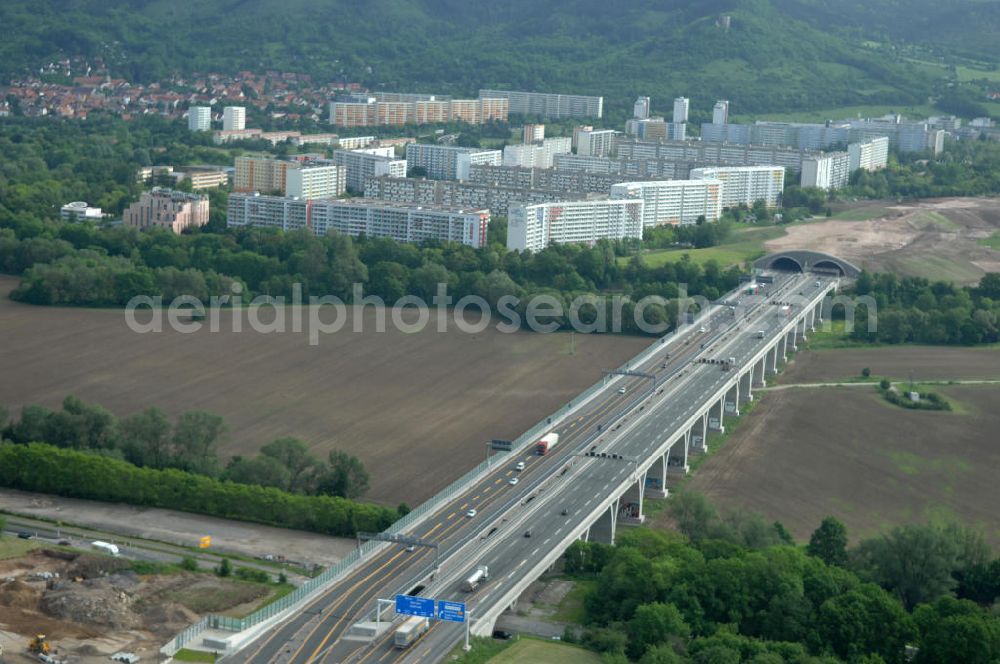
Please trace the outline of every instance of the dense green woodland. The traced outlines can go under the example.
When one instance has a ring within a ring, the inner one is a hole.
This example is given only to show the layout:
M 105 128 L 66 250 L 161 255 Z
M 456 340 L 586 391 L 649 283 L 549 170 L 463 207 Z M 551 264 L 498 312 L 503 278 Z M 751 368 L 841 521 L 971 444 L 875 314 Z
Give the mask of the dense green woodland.
M 852 289 L 856 295 L 869 297 L 874 300 L 877 313 L 877 329 L 869 331 L 867 305 L 861 303 L 855 311 L 855 326 L 850 336 L 856 340 L 875 341 L 892 344 L 908 342 L 935 344 L 961 344 L 994 343 L 1000 340 L 1000 273 L 990 273 L 984 276 L 976 288 L 957 287 L 950 283 L 910 277 L 900 278 L 892 274 L 873 274 L 862 272 Z M 834 311 L 834 317 L 840 317 L 841 311 L 839 305 Z
M 695 121 L 709 117 L 715 98 L 729 98 L 740 114 L 864 104 L 922 104 L 934 93 L 948 93 L 939 80 L 906 60 L 858 47 L 867 31 L 857 28 L 873 14 L 883 20 L 868 31 L 879 39 L 883 25 L 901 29 L 885 39 L 913 39 L 926 44 L 945 22 L 983 5 L 994 17 L 993 7 L 972 0 L 936 7 L 934 29 L 923 32 L 921 12 L 901 11 L 892 0 L 873 1 L 868 9 L 839 6 L 836 12 L 809 0 L 631 0 L 615 3 L 613 12 L 599 0 L 513 0 L 496 4 L 453 0 L 374 0 L 369 2 L 285 0 L 245 0 L 234 5 L 212 0 L 196 3 L 150 0 L 108 3 L 95 0 L 9 0 L 0 5 L 0 19 L 5 38 L 0 41 L 0 75 L 33 69 L 60 56 L 101 56 L 117 73 L 139 82 L 157 81 L 172 73 L 277 69 L 311 74 L 318 81 L 359 81 L 371 87 L 473 95 L 481 86 L 605 95 L 610 116 L 623 119 L 635 94 L 650 94 L 661 113 L 678 93 L 692 98 Z M 990 53 L 997 54 L 988 23 L 966 20 L 961 27 Z M 715 25 L 721 13 L 733 17 L 729 32 Z
M 698 494 L 679 493 L 667 504 L 683 536 L 640 529 L 620 530 L 616 547 L 580 541 L 571 546 L 564 557 L 567 573 L 596 583 L 585 599 L 585 629 L 568 629 L 565 637 L 602 652 L 606 662 L 726 664 L 816 664 L 851 663 L 986 664 L 1000 660 L 1000 615 L 990 610 L 1000 593 L 1000 559 L 995 559 L 979 534 L 957 526 L 903 526 L 849 548 L 846 528 L 835 518 L 826 518 L 804 548 L 796 546 L 780 523 L 767 523 L 758 514 L 737 512 L 721 515 Z M 918 648 L 912 660 L 907 657 L 906 646 Z

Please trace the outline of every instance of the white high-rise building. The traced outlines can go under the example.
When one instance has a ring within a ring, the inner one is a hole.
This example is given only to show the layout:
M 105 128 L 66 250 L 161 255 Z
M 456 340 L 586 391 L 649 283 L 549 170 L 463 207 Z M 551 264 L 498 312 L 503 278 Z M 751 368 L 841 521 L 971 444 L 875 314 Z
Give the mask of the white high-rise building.
M 850 171 L 850 158 L 848 152 L 835 152 L 802 159 L 800 185 L 804 187 L 815 187 L 828 190 L 834 190 L 844 187 L 849 183 Z
M 634 108 L 633 117 L 637 119 L 645 119 L 649 118 L 651 110 L 651 99 L 647 96 L 639 96 L 634 104 Z
M 419 167 L 425 169 L 427 178 L 436 179 L 467 180 L 469 176 L 469 167 L 473 164 L 502 165 L 503 159 L 503 151 L 428 144 L 409 143 L 406 147 L 407 170 Z
M 286 196 L 309 200 L 324 198 L 334 198 L 344 193 L 346 189 L 346 169 L 325 161 L 302 164 L 296 168 L 289 168 L 286 172 Z
M 188 128 L 192 131 L 209 131 L 211 128 L 211 107 L 207 106 L 191 106 L 188 112 Z
M 539 143 L 510 145 L 504 147 L 503 154 L 503 166 L 510 166 L 532 168 L 552 168 L 555 155 L 560 154 L 566 154 L 571 152 L 571 137 L 553 137 L 544 140 Z
M 762 199 L 767 207 L 780 207 L 784 184 L 785 168 L 780 166 L 746 166 L 744 167 L 709 167 L 692 169 L 689 176 L 693 180 L 717 180 L 722 182 L 721 204 L 723 208 L 734 207 L 741 204 L 749 206 Z
M 522 137 L 522 142 L 526 144 L 542 141 L 545 137 L 545 124 L 526 124 L 523 126 Z
M 405 177 L 407 173 L 407 161 L 403 159 L 397 159 L 392 155 L 394 150 L 390 147 L 385 149 L 381 148 L 369 148 L 353 150 L 335 150 L 332 156 L 335 164 L 346 169 L 346 185 L 348 189 L 357 192 L 363 192 L 367 177 L 376 176 Z
M 852 172 L 858 169 L 872 171 L 884 168 L 887 164 L 889 141 L 888 137 L 883 136 L 864 143 L 852 143 L 848 145 L 849 169 Z
M 636 199 L 644 201 L 643 216 L 643 227 L 649 227 L 670 224 L 692 224 L 697 222 L 699 217 L 704 216 L 706 221 L 713 222 L 718 220 L 722 212 L 721 197 L 722 183 L 718 180 L 668 180 L 629 182 L 616 184 L 611 187 L 611 200 L 631 200 Z
M 240 131 L 245 129 L 245 107 L 235 106 L 226 106 L 223 112 L 223 131 Z
M 673 114 L 672 119 L 673 123 L 678 124 L 687 123 L 689 116 L 689 99 L 684 97 L 679 97 L 674 99 L 673 106 Z
M 713 118 L 712 123 L 716 125 L 724 125 L 728 124 L 729 112 L 729 100 L 718 100 L 713 107 Z
M 583 156 L 608 157 L 612 156 L 615 151 L 616 141 L 616 137 L 620 132 L 613 130 L 592 130 L 588 131 L 580 131 L 577 136 L 577 154 Z
M 592 244 L 601 239 L 622 239 L 629 238 L 642 239 L 643 200 L 635 198 L 616 200 L 559 201 L 528 205 L 521 203 L 511 203 L 508 210 L 508 249 L 539 251 L 552 244 L 583 243 Z

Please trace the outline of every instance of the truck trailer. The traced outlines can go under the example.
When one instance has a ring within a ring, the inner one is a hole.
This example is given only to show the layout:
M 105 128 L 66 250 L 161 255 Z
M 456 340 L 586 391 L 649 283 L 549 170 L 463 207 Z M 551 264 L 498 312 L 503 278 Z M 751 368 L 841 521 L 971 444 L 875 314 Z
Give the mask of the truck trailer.
M 559 433 L 551 432 L 541 438 L 537 444 L 535 451 L 536 455 L 544 456 L 553 448 L 558 444 L 559 438 Z
M 95 541 L 90 544 L 93 549 L 115 557 L 120 557 L 120 552 L 118 546 L 114 544 L 101 541 Z
M 479 565 L 476 569 L 463 583 L 463 589 L 467 592 L 472 592 L 476 590 L 483 581 L 488 580 L 489 576 L 489 571 L 487 565 Z
M 394 635 L 394 643 L 395 647 L 400 649 L 409 647 L 425 633 L 429 626 L 428 618 L 416 616 L 411 616 L 398 627 Z

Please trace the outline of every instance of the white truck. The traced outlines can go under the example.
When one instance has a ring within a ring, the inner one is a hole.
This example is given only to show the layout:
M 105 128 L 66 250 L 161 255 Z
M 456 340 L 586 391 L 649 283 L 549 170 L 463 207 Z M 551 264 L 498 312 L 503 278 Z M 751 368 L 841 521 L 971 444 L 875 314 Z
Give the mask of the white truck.
M 114 544 L 102 541 L 95 541 L 91 543 L 92 549 L 115 557 L 120 557 L 120 552 L 118 546 Z
M 409 647 L 425 633 L 429 626 L 429 622 L 427 618 L 416 616 L 412 616 L 402 623 L 395 632 L 394 637 L 394 643 L 395 647 L 400 649 Z
M 467 592 L 472 592 L 476 590 L 483 581 L 488 580 L 489 576 L 488 566 L 484 565 L 480 565 L 476 569 L 463 583 L 463 589 Z
M 542 456 L 546 455 L 549 451 L 557 445 L 559 441 L 559 434 L 555 432 L 550 432 L 544 436 L 537 442 L 535 451 L 536 455 Z

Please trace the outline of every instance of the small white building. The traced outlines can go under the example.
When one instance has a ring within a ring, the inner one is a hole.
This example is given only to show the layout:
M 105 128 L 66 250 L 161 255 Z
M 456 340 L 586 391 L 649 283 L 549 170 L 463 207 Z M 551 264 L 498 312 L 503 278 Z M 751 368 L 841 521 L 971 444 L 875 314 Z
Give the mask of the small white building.
M 97 220 L 102 219 L 102 209 L 98 207 L 90 207 L 87 202 L 79 201 L 75 201 L 62 206 L 60 212 L 60 216 L 63 221 L 74 221 Z

